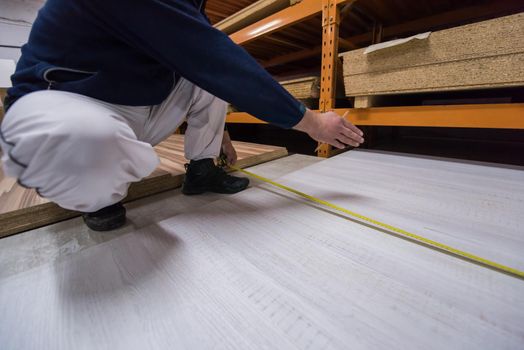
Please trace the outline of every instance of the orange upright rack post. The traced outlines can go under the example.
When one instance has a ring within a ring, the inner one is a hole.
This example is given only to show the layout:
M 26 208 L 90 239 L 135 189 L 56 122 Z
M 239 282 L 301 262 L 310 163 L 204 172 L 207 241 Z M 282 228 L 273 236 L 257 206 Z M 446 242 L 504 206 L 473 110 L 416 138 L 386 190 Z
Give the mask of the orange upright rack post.
M 335 107 L 336 85 L 336 74 L 338 55 L 338 47 L 339 33 L 340 15 L 339 8 L 335 0 L 322 0 L 322 40 L 321 73 L 321 78 L 319 108 L 321 112 L 327 112 Z M 332 152 L 332 147 L 327 144 L 320 144 L 317 155 L 323 157 L 329 157 Z

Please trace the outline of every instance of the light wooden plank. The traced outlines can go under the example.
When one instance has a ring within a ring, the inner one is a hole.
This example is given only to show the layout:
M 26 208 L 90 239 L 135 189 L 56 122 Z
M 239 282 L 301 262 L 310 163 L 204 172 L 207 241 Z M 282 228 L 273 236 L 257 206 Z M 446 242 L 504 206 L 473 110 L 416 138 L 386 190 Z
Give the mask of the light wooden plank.
M 354 108 L 371 108 L 373 105 L 373 96 L 356 96 L 354 100 Z
M 0 46 L 9 46 L 20 47 L 27 42 L 31 28 L 31 26 L 35 19 L 38 11 L 43 5 L 45 1 L 43 0 L 26 0 L 22 1 L 16 0 L 2 0 L 0 3 L 0 14 L 1 19 L 0 26 Z M 0 53 L 0 58 L 13 58 L 18 59 L 19 54 L 19 50 L 16 51 L 12 48 L 4 48 Z
M 295 79 L 283 81 L 279 82 L 289 93 L 297 99 L 319 98 L 320 94 L 320 76 L 309 76 L 311 77 L 306 77 Z
M 259 0 L 228 17 L 216 24 L 215 27 L 227 34 L 230 34 L 256 22 L 297 2 L 292 0 Z
M 524 281 L 467 262 L 386 234 L 309 205 L 264 185 L 218 201 L 187 214 L 183 214 L 83 251 L 59 263 L 46 265 L 0 280 L 0 311 L 3 320 L 0 339 L 4 349 L 36 348 L 63 349 L 144 349 L 386 349 L 522 349 L 524 338 Z M 523 207 L 524 191 L 524 170 L 368 152 L 351 152 L 321 162 L 281 178 L 283 183 L 408 229 L 412 229 L 519 267 L 524 267 Z
M 18 48 L 2 47 L 0 45 L 0 58 L 3 59 L 9 59 L 13 60 L 17 62 L 21 55 L 21 52 L 20 48 Z
M 30 23 L 29 25 L 25 25 L 10 23 L 4 23 L 0 22 L 0 45 L 15 48 L 19 48 L 27 42 L 28 40 L 31 28 Z M 7 58 L 6 56 L 1 58 Z
M 79 213 L 63 209 L 41 197 L 33 190 L 23 188 L 12 178 L 5 177 L 0 166 L 0 238 L 9 235 L 53 223 L 79 215 Z M 184 135 L 173 135 L 155 147 L 161 163 L 153 173 L 139 182 L 131 184 L 125 201 L 130 201 L 150 195 L 176 188 L 181 186 L 185 172 L 184 164 L 188 162 L 184 156 Z M 238 164 L 243 167 L 257 164 L 282 157 L 287 155 L 287 149 L 280 147 L 233 141 L 238 155 Z

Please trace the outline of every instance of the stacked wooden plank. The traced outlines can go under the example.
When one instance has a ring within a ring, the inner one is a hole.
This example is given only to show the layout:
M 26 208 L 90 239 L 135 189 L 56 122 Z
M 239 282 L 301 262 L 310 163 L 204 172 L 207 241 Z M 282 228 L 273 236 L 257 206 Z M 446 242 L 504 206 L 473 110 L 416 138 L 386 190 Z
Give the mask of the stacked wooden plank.
M 260 0 L 216 24 L 215 27 L 227 34 L 233 33 L 266 17 L 275 13 L 289 6 L 301 1 L 302 0 Z
M 342 54 L 346 96 L 367 96 L 387 94 L 460 90 L 520 86 L 524 86 L 524 17 L 524 13 L 512 15 L 432 33 L 428 39 L 411 41 L 405 44 L 379 50 L 365 55 L 363 48 Z
M 50 224 L 79 215 L 79 213 L 60 208 L 55 204 L 39 196 L 34 190 L 24 188 L 18 185 L 15 179 L 4 176 L 0 166 L 0 238 L 6 236 L 30 229 Z M 179 187 L 182 184 L 185 172 L 184 165 L 187 161 L 184 156 L 184 135 L 173 135 L 155 147 L 161 162 L 157 169 L 151 174 L 137 183 L 133 183 L 129 189 L 126 201 L 133 200 Z M 237 165 L 241 167 L 249 166 L 282 157 L 287 155 L 287 150 L 282 147 L 263 145 L 234 141 L 233 143 L 237 151 L 239 159 Z
M 284 81 L 279 83 L 292 95 L 297 99 L 319 98 L 320 84 L 320 76 L 310 76 L 302 78 Z
M 280 83 L 292 96 L 306 104 L 307 108 L 315 108 L 315 101 L 317 101 L 320 95 L 320 76 L 309 76 L 290 80 L 281 81 Z M 238 112 L 239 111 L 236 107 L 232 105 L 228 105 L 228 113 Z
M 4 99 L 6 95 L 6 88 L 0 88 L 0 124 L 3 119 L 4 113 L 4 107 L 3 105 Z

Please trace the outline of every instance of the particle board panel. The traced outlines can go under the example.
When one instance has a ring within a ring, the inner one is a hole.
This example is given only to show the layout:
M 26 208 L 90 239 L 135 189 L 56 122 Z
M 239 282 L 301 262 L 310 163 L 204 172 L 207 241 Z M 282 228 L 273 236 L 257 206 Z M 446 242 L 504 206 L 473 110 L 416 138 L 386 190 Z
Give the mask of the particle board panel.
M 389 71 L 403 67 L 410 67 L 414 65 L 426 65 L 468 59 L 485 57 L 489 55 L 503 55 L 521 52 L 524 50 L 524 45 L 520 39 L 524 34 L 524 13 L 513 15 L 444 30 L 433 32 L 427 40 L 414 40 L 404 44 L 377 51 L 364 56 L 364 49 L 355 50 L 343 55 L 352 61 L 344 67 L 347 74 L 357 74 L 367 72 Z M 369 59 L 357 59 L 363 57 Z
M 524 281 L 493 271 L 384 233 L 314 206 L 264 184 L 217 201 L 192 212 L 179 215 L 82 251 L 59 262 L 45 265 L 0 280 L 0 310 L 3 320 L 0 337 L 3 348 L 102 349 L 403 349 L 522 349 L 524 335 Z M 281 182 L 358 211 L 521 268 L 524 264 L 521 252 L 524 247 L 522 204 L 524 197 L 524 170 L 398 155 L 356 151 L 340 155 L 280 178 Z
M 524 34 L 524 13 L 512 15 L 432 33 L 428 39 L 411 41 L 405 44 L 381 50 L 364 55 L 364 49 L 356 50 L 342 54 L 345 85 L 347 96 L 356 96 L 405 92 L 439 91 L 514 86 L 524 86 L 524 46 L 520 39 Z
M 290 80 L 282 81 L 280 83 L 289 93 L 297 99 L 320 98 L 320 76 L 311 76 L 307 77 Z
M 430 66 L 417 66 L 396 70 L 350 76 L 345 76 L 346 96 L 386 95 L 390 94 L 424 92 L 447 91 L 492 88 L 515 87 L 524 86 L 524 53 L 517 53 L 502 56 L 488 57 L 462 61 L 443 63 Z
M 320 87 L 320 76 L 309 76 L 295 79 L 285 80 L 279 82 L 292 96 L 299 100 L 303 103 L 309 108 L 314 106 L 320 95 L 319 93 Z M 228 104 L 228 114 L 230 113 L 239 112 L 235 106 Z
M 26 189 L 18 185 L 15 179 L 6 177 L 0 167 L 0 238 L 9 235 L 21 232 L 30 229 L 46 225 L 77 216 L 79 213 L 61 208 L 55 204 L 41 197 L 33 189 Z M 171 189 L 181 186 L 185 172 L 184 165 L 187 161 L 184 156 L 184 146 L 183 135 L 173 135 L 155 147 L 161 163 L 153 173 L 139 182 L 131 184 L 125 202 Z M 257 164 L 288 155 L 286 148 L 235 141 L 234 145 L 239 156 L 238 165 L 243 167 Z

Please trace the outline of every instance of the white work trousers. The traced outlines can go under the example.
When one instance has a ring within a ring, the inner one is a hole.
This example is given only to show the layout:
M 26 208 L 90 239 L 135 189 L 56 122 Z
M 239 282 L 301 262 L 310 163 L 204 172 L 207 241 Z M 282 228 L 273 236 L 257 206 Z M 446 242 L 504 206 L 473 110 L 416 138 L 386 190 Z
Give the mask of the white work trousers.
M 185 137 L 185 155 L 187 159 L 197 160 L 217 157 L 220 152 L 226 113 L 226 103 L 184 79 L 180 79 L 172 92 L 162 104 L 155 106 L 138 107 L 110 104 L 82 95 L 59 91 L 41 91 L 28 94 L 15 102 L 6 115 L 1 126 L 0 144 L 3 151 L 2 159 L 5 174 L 17 178 L 21 185 L 36 189 L 39 194 L 64 208 L 85 212 L 93 212 L 123 199 L 127 195 L 128 185 L 147 176 L 159 165 L 159 159 L 152 147 L 171 135 L 185 119 L 188 125 Z

